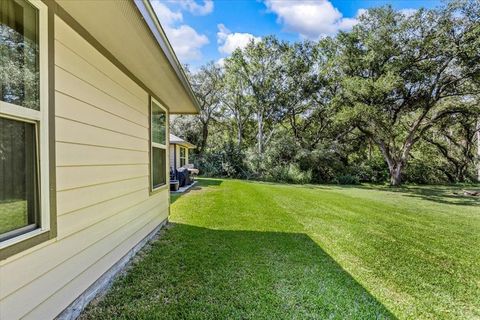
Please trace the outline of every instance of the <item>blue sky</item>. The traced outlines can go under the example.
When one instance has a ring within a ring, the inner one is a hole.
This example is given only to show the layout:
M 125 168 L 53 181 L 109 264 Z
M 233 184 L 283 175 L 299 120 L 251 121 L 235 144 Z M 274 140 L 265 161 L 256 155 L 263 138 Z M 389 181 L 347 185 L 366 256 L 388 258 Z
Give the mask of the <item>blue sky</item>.
M 244 46 L 251 39 L 259 39 L 267 35 L 275 35 L 282 40 L 293 41 L 304 39 L 317 39 L 327 35 L 332 35 L 341 30 L 348 30 L 357 22 L 356 18 L 365 9 L 390 3 L 395 9 L 408 11 L 424 7 L 434 7 L 441 4 L 440 0 L 409 1 L 405 0 L 359 0 L 355 1 L 337 0 L 220 0 L 216 1 L 208 0 L 150 0 L 181 62 L 189 65 L 194 69 L 210 61 L 219 62 L 230 54 L 235 48 Z

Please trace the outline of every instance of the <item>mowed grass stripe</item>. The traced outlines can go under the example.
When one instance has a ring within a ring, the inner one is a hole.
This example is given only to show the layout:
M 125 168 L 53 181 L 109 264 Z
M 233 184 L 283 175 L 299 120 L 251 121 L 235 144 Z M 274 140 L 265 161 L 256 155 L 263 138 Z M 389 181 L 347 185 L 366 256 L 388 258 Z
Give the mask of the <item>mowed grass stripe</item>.
M 300 186 L 216 179 L 202 179 L 197 187 L 186 195 L 172 197 L 171 226 L 114 286 L 111 292 L 81 316 L 85 319 L 105 319 L 113 317 L 123 319 L 155 318 L 160 319 L 440 319 L 475 319 L 480 317 L 480 205 L 478 200 L 456 195 L 462 187 L 408 187 L 397 189 L 370 185 L 354 187 L 324 186 Z

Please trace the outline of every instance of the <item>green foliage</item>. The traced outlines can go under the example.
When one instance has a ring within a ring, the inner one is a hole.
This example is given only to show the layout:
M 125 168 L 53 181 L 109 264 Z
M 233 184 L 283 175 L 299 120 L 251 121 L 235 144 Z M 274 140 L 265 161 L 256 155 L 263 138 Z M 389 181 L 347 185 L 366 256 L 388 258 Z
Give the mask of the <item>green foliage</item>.
M 292 163 L 272 168 L 268 171 L 266 179 L 271 181 L 275 181 L 296 184 L 303 184 L 310 183 L 312 178 L 311 175 L 311 171 L 302 171 L 296 163 Z
M 340 35 L 338 39 L 340 50 L 338 66 L 342 72 L 341 87 L 342 91 L 339 118 L 357 128 L 379 147 L 388 165 L 393 184 L 399 184 L 403 170 L 407 165 L 412 149 L 419 140 L 437 123 L 450 116 L 470 112 L 463 107 L 462 99 L 456 100 L 454 104 L 447 101 L 453 97 L 465 97 L 473 93 L 470 81 L 471 77 L 458 62 L 458 53 L 451 44 L 463 42 L 466 31 L 472 25 L 456 18 L 449 10 L 419 10 L 411 15 L 404 15 L 388 7 L 369 10 L 367 14 L 362 16 L 361 21 L 351 32 Z
M 202 109 L 199 116 L 181 116 L 173 120 L 172 131 L 199 145 L 197 165 L 208 175 L 303 183 L 334 183 L 354 177 L 361 182 L 389 183 L 395 185 L 405 182 L 432 183 L 474 181 L 476 168 L 480 166 L 477 147 L 477 121 L 480 117 L 480 59 L 479 54 L 480 12 L 474 0 L 457 0 L 436 9 L 421 9 L 412 14 L 404 14 L 388 6 L 369 9 L 352 30 L 314 42 L 309 40 L 290 44 L 269 36 L 258 42 L 251 41 L 244 49 L 238 49 L 226 59 L 223 68 L 210 63 L 191 76 Z
M 200 170 L 201 175 L 209 177 L 226 177 L 249 178 L 244 160 L 245 154 L 237 149 L 230 141 L 224 144 L 216 152 L 209 152 L 202 155 L 196 154 L 192 154 L 190 159 Z
M 2 22 L 0 25 L 0 63 L 0 97 L 3 101 L 23 106 L 32 109 L 39 110 L 39 83 L 38 56 L 38 46 L 36 42 L 28 37 L 7 25 Z M 32 26 L 25 26 L 25 28 L 30 27 Z M 33 23 L 31 21 L 26 23 Z
M 356 185 L 360 183 L 359 178 L 356 176 L 351 175 L 347 174 L 348 175 L 342 175 L 336 178 L 336 182 L 341 185 Z

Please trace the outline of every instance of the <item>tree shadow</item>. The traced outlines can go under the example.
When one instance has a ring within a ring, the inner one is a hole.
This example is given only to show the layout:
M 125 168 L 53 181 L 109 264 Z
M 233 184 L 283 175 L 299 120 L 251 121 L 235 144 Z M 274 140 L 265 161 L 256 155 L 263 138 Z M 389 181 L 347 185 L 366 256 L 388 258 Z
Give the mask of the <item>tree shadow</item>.
M 480 205 L 480 196 L 467 196 L 463 194 L 463 190 L 480 191 L 480 185 L 428 185 L 422 186 L 410 185 L 406 185 L 398 187 L 393 187 L 383 184 L 360 184 L 350 185 L 328 184 L 297 184 L 279 183 L 260 181 L 251 181 L 244 181 L 250 183 L 269 185 L 275 186 L 282 185 L 287 185 L 290 187 L 302 188 L 314 190 L 316 189 L 323 190 L 342 189 L 340 190 L 361 189 L 398 193 L 413 198 L 418 198 L 443 204 L 459 205 L 464 206 L 475 206 Z
M 197 187 L 197 186 L 201 188 L 201 187 L 220 186 L 223 182 L 223 180 L 222 179 L 204 178 L 197 178 L 198 183 L 199 182 L 195 187 Z
M 82 314 L 81 319 L 144 319 L 297 319 L 397 319 L 394 315 L 374 297 L 306 234 L 291 233 L 215 230 L 183 224 L 177 224 L 169 227 L 159 239 L 143 254 L 143 258 L 136 261 L 127 274 L 116 281 L 111 291 L 100 301 L 92 305 Z
M 475 206 L 480 205 L 480 197 L 472 196 L 466 196 L 462 193 L 464 189 L 473 190 L 478 190 L 478 186 L 474 187 L 454 186 L 413 186 L 411 185 L 399 187 L 391 187 L 379 185 L 360 185 L 359 188 L 370 190 L 393 192 L 402 194 L 408 197 L 417 198 L 442 204 L 458 205 L 465 206 Z

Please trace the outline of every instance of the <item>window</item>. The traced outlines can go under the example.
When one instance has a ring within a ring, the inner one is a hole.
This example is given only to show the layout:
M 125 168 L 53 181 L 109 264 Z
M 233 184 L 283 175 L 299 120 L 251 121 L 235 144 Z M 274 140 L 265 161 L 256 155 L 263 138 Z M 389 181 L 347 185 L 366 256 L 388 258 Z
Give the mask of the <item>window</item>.
M 151 99 L 151 171 L 152 191 L 166 184 L 167 170 L 167 163 L 166 159 L 167 151 L 167 144 L 166 140 L 167 134 L 167 114 L 165 109 L 155 100 Z
M 0 248 L 39 232 L 49 230 L 49 204 L 48 191 L 49 187 L 48 156 L 48 92 L 46 92 L 48 80 L 47 15 L 47 8 L 42 2 L 30 2 L 26 0 L 0 0 L 0 176 Z
M 26 230 L 30 231 L 36 228 L 39 224 L 37 213 L 38 213 L 38 180 L 36 160 L 36 132 L 35 124 L 4 118 L 0 118 L 0 179 L 1 183 L 0 190 L 0 237 L 4 239 L 10 238 L 15 234 L 17 230 Z
M 186 148 L 184 147 L 180 147 L 180 167 L 182 167 L 186 165 Z

